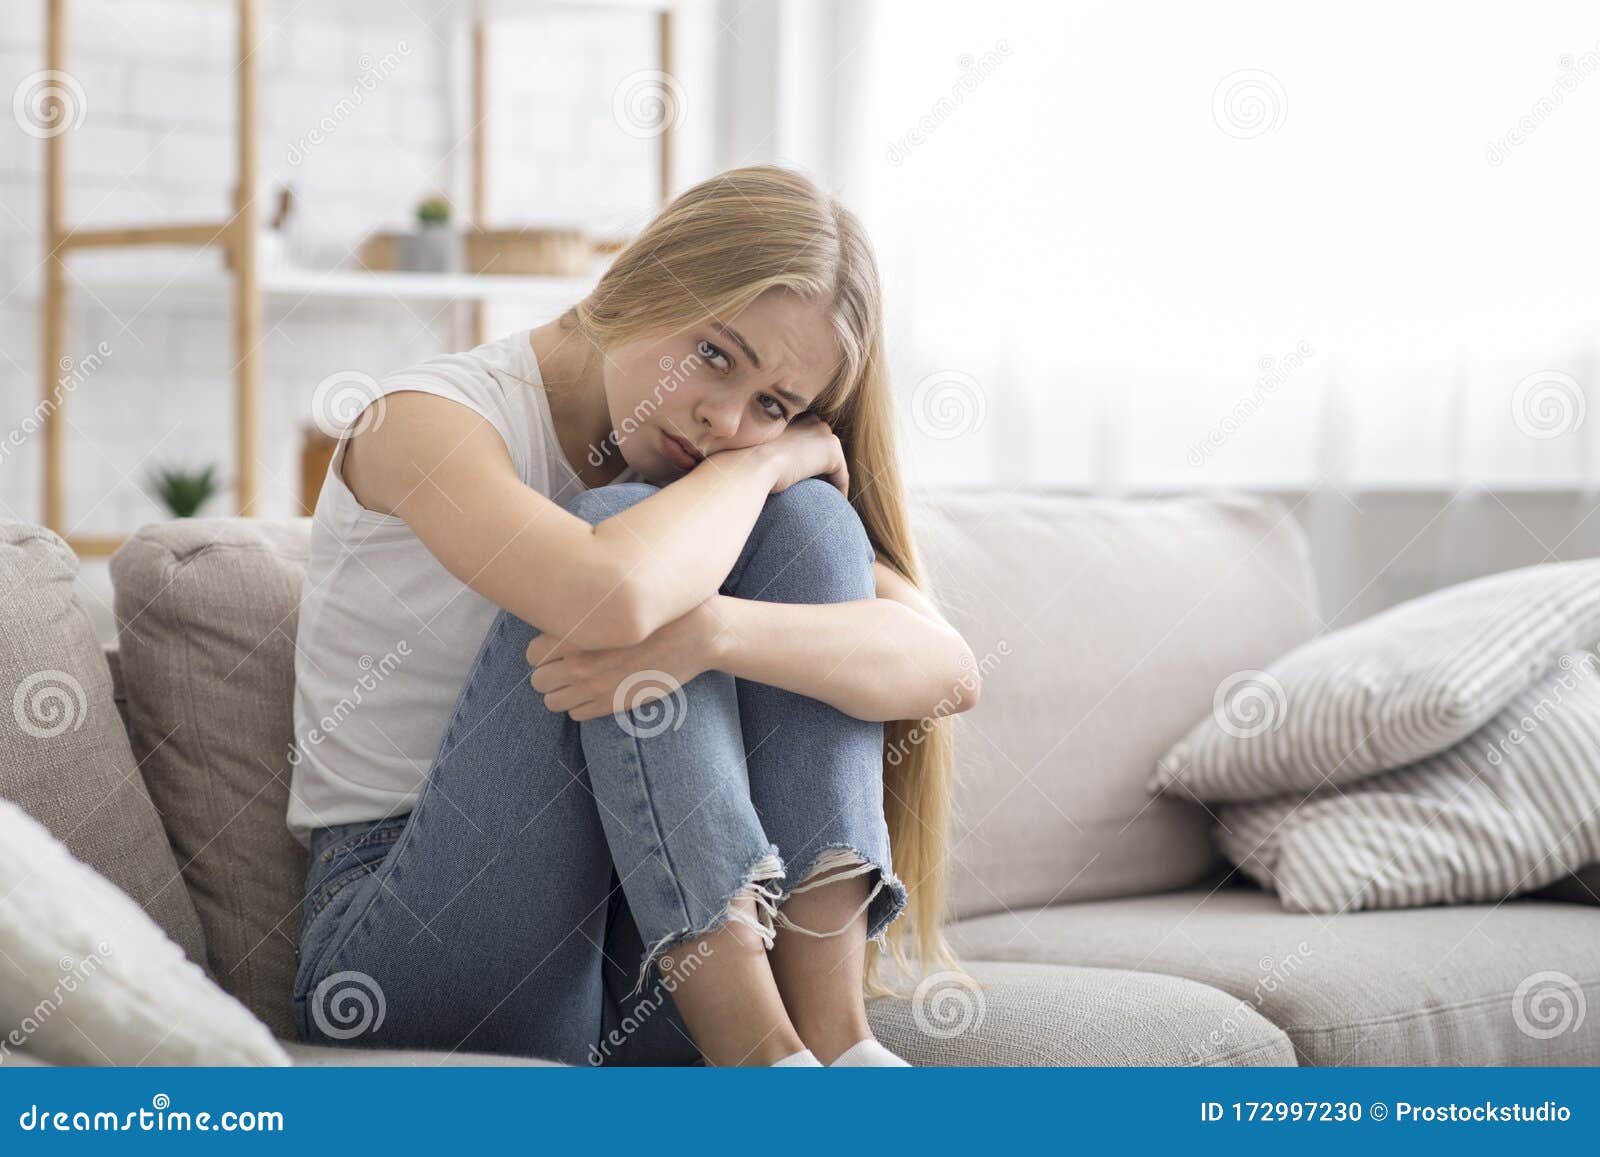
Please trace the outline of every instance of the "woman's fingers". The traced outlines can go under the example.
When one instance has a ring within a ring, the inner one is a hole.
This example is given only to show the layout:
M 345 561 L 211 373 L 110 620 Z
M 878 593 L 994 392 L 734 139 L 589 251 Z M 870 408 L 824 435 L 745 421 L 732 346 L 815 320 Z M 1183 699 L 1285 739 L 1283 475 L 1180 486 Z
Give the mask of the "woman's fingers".
M 562 660 L 555 660 L 537 667 L 530 675 L 530 683 L 535 690 L 544 693 L 554 692 L 570 685 L 572 681 L 572 672 L 569 664 Z
M 567 687 L 543 696 L 545 708 L 553 713 L 563 713 L 568 712 L 587 703 L 589 698 L 588 693 L 584 690 Z

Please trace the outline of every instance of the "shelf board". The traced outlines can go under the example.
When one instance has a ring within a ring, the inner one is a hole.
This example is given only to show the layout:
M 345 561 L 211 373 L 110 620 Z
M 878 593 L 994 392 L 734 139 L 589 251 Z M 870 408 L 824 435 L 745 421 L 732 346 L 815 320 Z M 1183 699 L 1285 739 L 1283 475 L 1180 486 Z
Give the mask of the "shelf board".
M 540 302 L 564 306 L 574 304 L 595 287 L 604 265 L 583 276 L 529 276 L 404 272 L 373 272 L 356 268 L 323 270 L 284 266 L 262 266 L 259 277 L 260 290 L 269 302 L 298 301 L 311 298 L 381 301 Z M 186 305 L 201 303 L 225 304 L 231 297 L 233 278 L 218 265 L 186 265 L 178 270 L 117 264 L 96 266 L 75 255 L 69 263 L 68 291 L 88 301 L 125 302 L 156 306 L 165 301 Z M 40 287 L 38 278 L 17 290 L 17 297 L 37 299 Z
M 448 273 L 382 272 L 348 269 L 322 271 L 283 267 L 262 269 L 261 290 L 272 296 L 315 296 L 477 301 L 568 298 L 574 304 L 594 287 L 597 276 L 503 276 Z
M 324 0 L 316 5 L 304 5 L 304 0 L 263 0 L 263 12 L 269 16 L 292 16 L 304 6 L 311 9 L 302 14 L 310 19 L 355 15 L 403 20 L 418 19 L 481 19 L 526 17 L 549 12 L 607 10 L 648 12 L 679 11 L 706 4 L 709 0 L 432 0 L 418 11 L 412 11 L 390 0 Z M 238 0 L 185 0 L 193 6 L 234 8 Z

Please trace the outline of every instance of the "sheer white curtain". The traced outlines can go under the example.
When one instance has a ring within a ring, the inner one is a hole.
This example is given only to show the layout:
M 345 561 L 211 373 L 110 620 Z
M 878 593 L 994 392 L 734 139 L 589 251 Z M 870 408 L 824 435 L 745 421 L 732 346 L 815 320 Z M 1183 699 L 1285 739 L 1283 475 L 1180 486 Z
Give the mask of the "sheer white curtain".
M 842 90 L 829 157 L 833 180 L 866 215 L 886 275 L 892 351 L 913 475 L 921 483 L 1050 485 L 1113 492 L 1214 487 L 1588 489 L 1600 483 L 1597 191 L 1600 180 L 1600 23 L 1592 2 L 1398 5 L 1357 0 L 1334 7 L 1258 2 L 1109 4 L 882 0 L 836 8 L 832 82 Z

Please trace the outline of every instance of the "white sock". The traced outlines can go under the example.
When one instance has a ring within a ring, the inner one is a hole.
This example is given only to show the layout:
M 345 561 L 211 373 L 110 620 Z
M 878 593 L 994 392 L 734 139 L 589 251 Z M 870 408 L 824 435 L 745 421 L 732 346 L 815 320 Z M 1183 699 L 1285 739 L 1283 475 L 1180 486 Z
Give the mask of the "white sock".
M 803 1049 L 773 1063 L 770 1067 L 823 1067 L 821 1063 L 809 1049 Z
M 853 1045 L 833 1061 L 828 1067 L 914 1067 L 887 1048 L 874 1038 L 867 1038 Z

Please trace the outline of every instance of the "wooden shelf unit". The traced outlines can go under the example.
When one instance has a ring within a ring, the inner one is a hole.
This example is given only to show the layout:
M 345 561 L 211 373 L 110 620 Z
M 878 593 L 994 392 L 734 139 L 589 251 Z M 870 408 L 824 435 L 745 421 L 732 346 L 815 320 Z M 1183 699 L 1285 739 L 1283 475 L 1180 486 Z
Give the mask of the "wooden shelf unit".
M 65 507 L 65 409 L 68 397 L 55 376 L 67 353 L 67 256 L 75 250 L 154 246 L 218 247 L 224 254 L 231 289 L 236 513 L 254 517 L 259 494 L 258 453 L 263 302 L 268 293 L 325 294 L 346 297 L 412 297 L 476 302 L 476 340 L 486 340 L 484 301 L 571 292 L 576 302 L 591 284 L 583 278 L 543 278 L 483 275 L 263 268 L 258 252 L 260 209 L 257 196 L 261 91 L 258 56 L 263 0 L 215 0 L 232 4 L 236 14 L 234 82 L 237 90 L 233 211 L 226 218 L 203 222 L 76 229 L 67 222 L 67 131 L 46 136 L 44 172 L 44 284 L 41 302 L 42 427 L 44 451 L 42 524 L 63 536 L 80 557 L 101 557 L 114 553 L 124 537 L 72 535 Z M 674 0 L 458 0 L 444 9 L 472 21 L 471 81 L 472 125 L 470 177 L 472 221 L 487 225 L 488 39 L 491 17 L 558 9 L 627 9 L 656 13 L 660 73 L 674 75 Z M 46 0 L 45 68 L 67 73 L 68 0 Z M 667 107 L 659 136 L 660 200 L 664 205 L 673 190 L 676 110 Z

